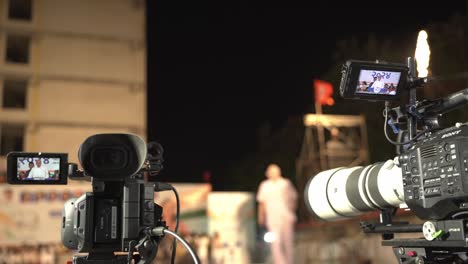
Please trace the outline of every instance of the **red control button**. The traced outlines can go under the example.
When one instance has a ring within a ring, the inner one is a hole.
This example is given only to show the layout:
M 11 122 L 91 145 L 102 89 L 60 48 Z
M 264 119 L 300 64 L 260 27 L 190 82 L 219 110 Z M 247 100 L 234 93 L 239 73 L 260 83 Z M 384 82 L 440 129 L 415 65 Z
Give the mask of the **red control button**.
M 416 255 L 418 254 L 414 251 L 408 251 L 407 254 L 407 256 L 412 257 L 418 256 Z

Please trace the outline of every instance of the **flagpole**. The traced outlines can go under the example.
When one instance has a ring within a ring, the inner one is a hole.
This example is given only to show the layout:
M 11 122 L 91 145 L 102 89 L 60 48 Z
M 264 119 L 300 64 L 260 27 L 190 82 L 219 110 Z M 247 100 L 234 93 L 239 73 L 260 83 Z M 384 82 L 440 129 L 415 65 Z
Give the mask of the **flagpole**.
M 318 117 L 317 128 L 318 133 L 319 151 L 320 170 L 324 170 L 327 169 L 326 159 L 325 150 L 325 140 L 324 129 L 322 123 L 322 106 L 316 99 L 315 106 L 315 110 Z

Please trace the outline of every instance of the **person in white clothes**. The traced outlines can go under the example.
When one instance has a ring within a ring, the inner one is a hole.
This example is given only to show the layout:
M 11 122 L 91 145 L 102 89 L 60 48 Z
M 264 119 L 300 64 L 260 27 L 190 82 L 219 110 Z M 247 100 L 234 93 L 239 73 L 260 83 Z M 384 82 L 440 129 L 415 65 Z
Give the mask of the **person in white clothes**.
M 381 89 L 384 89 L 385 85 L 386 84 L 382 81 L 381 80 L 381 76 L 378 76 L 376 82 L 375 80 L 373 84 L 372 85 L 372 86 L 374 93 L 380 93 Z
M 41 159 L 36 159 L 35 162 L 36 163 L 36 167 L 32 168 L 29 173 L 28 178 L 29 179 L 45 179 L 49 178 L 49 174 L 48 170 L 42 163 Z
M 294 263 L 294 225 L 296 221 L 296 217 L 295 213 L 297 200 L 297 192 L 291 182 L 282 176 L 280 167 L 275 164 L 270 164 L 265 172 L 267 179 L 261 182 L 257 195 L 257 202 L 259 203 L 258 212 L 258 219 L 259 225 L 266 226 L 267 230 L 273 234 L 273 241 L 271 245 L 273 260 L 275 264 L 290 264 Z

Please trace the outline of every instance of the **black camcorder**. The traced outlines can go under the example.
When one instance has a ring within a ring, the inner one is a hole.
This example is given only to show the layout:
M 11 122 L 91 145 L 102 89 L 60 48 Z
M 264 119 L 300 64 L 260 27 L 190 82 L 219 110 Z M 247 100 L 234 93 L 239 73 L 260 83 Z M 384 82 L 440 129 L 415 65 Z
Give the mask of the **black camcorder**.
M 345 98 L 373 101 L 385 101 L 384 118 L 384 133 L 388 141 L 397 146 L 397 155 L 395 159 L 362 167 L 338 168 L 321 172 L 310 180 L 305 191 L 306 203 L 311 210 L 312 214 L 323 220 L 336 220 L 356 216 L 366 211 L 381 210 L 380 223 L 361 222 L 361 227 L 365 233 L 382 233 L 383 245 L 392 246 L 399 263 L 468 263 L 468 123 L 460 123 L 448 128 L 441 128 L 438 119 L 441 115 L 468 104 L 468 88 L 438 100 L 416 100 L 416 90 L 432 79 L 415 77 L 415 60 L 408 57 L 408 65 L 376 62 L 349 61 L 344 64 L 340 88 L 340 94 Z M 423 225 L 396 222 L 392 220 L 398 208 L 408 208 L 420 219 L 427 220 Z M 394 233 L 422 233 L 423 238 L 405 239 L 394 239 Z M 391 108 L 390 102 L 401 98 L 402 93 L 408 95 L 409 103 Z M 392 140 L 388 134 L 388 125 L 397 135 L 398 140 Z
M 162 207 L 154 203 L 155 184 L 145 182 L 144 177 L 145 173 L 153 175 L 158 174 L 162 168 L 163 156 L 163 148 L 157 143 L 146 144 L 140 137 L 130 134 L 98 134 L 88 138 L 82 143 L 78 152 L 78 157 L 83 169 L 78 171 L 78 165 L 67 163 L 67 154 L 57 153 L 34 153 L 14 152 L 9 154 L 7 158 L 7 174 L 8 182 L 12 184 L 67 184 L 67 177 L 78 180 L 92 180 L 92 191 L 66 202 L 63 209 L 62 235 L 62 242 L 64 246 L 82 253 L 90 253 L 86 256 L 75 256 L 72 263 L 128 263 L 133 259 L 139 260 L 139 263 L 149 263 L 154 259 L 163 229 L 159 229 L 159 235 L 154 235 L 154 228 L 166 228 L 165 223 L 162 219 Z M 127 252 L 127 255 L 115 255 L 114 252 Z M 133 255 L 137 250 L 139 255 Z
M 81 144 L 78 154 L 79 160 L 83 168 L 83 176 L 92 176 L 93 193 L 87 193 L 73 201 L 69 201 L 65 204 L 63 214 L 62 241 L 65 246 L 71 249 L 76 249 L 80 252 L 98 253 L 120 251 L 127 252 L 138 243 L 141 238 L 143 229 L 165 224 L 162 220 L 162 208 L 154 202 L 154 184 L 144 182 L 142 170 L 147 160 L 147 150 L 145 142 L 138 136 L 126 134 L 98 134 L 90 137 Z M 155 157 L 157 166 L 152 169 L 159 171 L 163 156 Z M 153 241 L 155 249 L 158 241 Z M 79 173 L 75 173 L 75 177 L 80 177 Z M 162 148 L 159 154 L 162 154 Z

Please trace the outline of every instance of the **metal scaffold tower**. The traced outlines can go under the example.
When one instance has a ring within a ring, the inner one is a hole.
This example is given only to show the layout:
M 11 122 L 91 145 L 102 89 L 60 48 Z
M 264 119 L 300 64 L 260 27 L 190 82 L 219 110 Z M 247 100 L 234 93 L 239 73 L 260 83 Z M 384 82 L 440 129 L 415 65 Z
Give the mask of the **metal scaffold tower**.
M 355 116 L 349 115 L 306 114 L 304 118 L 305 131 L 300 154 L 296 162 L 296 181 L 303 201 L 303 191 L 309 179 L 321 171 L 338 167 L 348 167 L 368 164 L 368 151 L 367 130 L 365 117 L 361 115 Z M 299 219 L 303 221 L 308 219 L 310 214 L 308 213 L 304 203 L 299 203 Z

